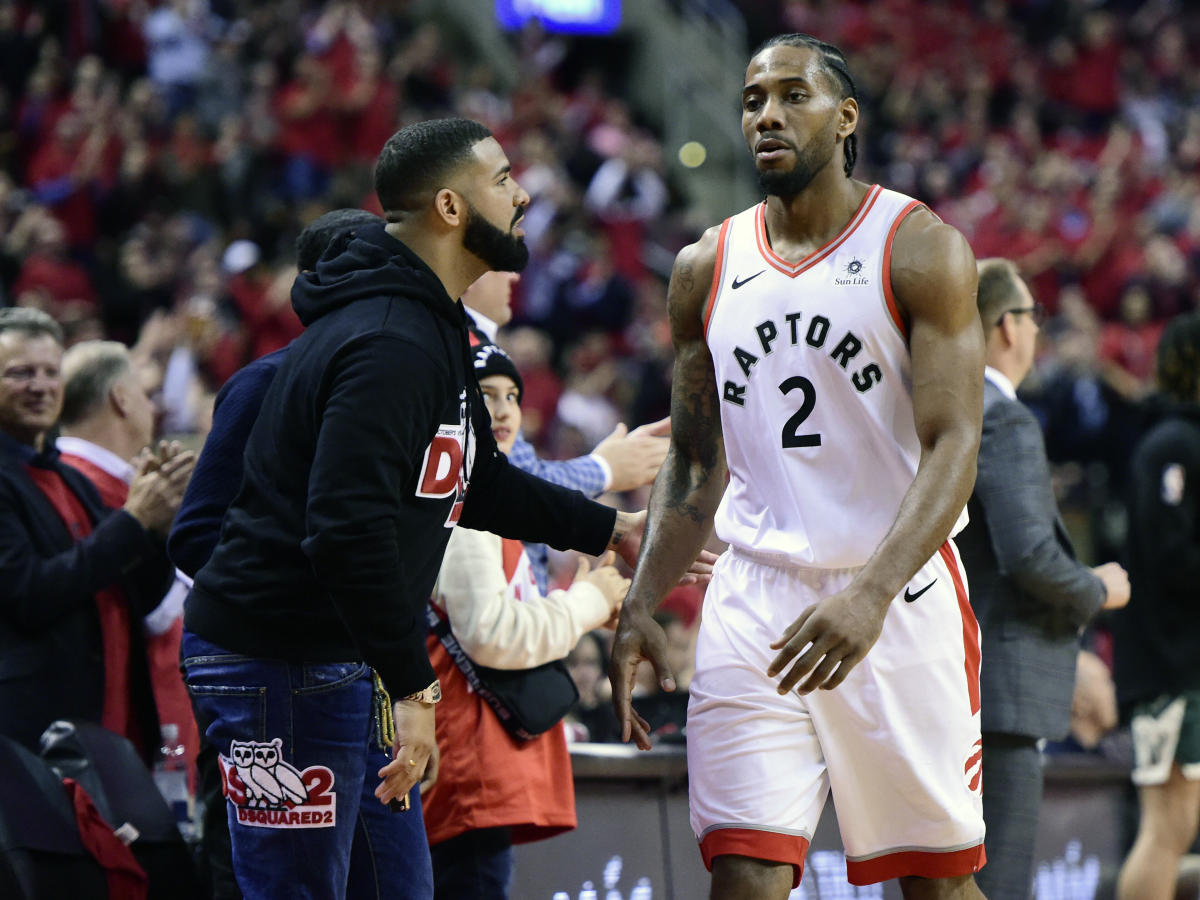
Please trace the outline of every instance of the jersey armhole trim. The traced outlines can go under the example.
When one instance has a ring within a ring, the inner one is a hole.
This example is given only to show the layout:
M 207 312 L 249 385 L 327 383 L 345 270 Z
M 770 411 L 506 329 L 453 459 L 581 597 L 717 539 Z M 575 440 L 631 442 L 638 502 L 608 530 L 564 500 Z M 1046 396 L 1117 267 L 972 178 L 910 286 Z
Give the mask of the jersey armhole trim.
M 708 334 L 710 322 L 716 306 L 725 269 L 727 238 L 731 223 L 731 219 L 726 219 L 722 224 L 719 234 L 716 251 L 714 269 L 709 295 L 706 301 L 703 319 L 703 331 L 706 338 Z
M 885 242 L 882 263 L 882 277 L 883 293 L 888 313 L 903 339 L 907 342 L 908 338 L 908 332 L 894 295 L 891 278 L 891 261 L 893 242 L 896 233 L 900 225 L 913 210 L 924 205 L 919 200 L 913 200 L 903 207 L 894 220 L 888 232 Z

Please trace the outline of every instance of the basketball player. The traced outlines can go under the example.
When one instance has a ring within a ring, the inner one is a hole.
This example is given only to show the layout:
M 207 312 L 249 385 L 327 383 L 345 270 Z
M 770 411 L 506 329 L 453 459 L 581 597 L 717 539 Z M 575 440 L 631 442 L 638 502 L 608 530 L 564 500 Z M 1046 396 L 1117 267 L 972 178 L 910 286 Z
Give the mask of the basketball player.
M 705 604 L 690 695 L 687 737 L 693 827 L 712 878 L 712 898 L 785 898 L 800 881 L 805 854 L 828 792 L 833 792 L 852 884 L 898 879 L 907 898 L 979 898 L 972 874 L 984 863 L 981 805 L 978 633 L 951 535 L 964 524 L 980 433 L 984 343 L 975 307 L 976 263 L 964 239 L 914 199 L 852 179 L 859 108 L 842 52 L 805 34 L 772 38 L 751 57 L 742 94 L 742 127 L 767 200 L 713 228 L 676 258 L 669 290 L 669 314 L 675 348 L 671 449 L 654 487 L 644 548 L 618 627 L 611 669 L 615 707 L 625 737 L 648 749 L 647 724 L 631 711 L 630 692 L 639 660 L 649 660 L 665 690 L 674 689 L 663 634 L 650 615 L 707 539 L 715 513 L 717 535 L 731 546 L 718 562 Z

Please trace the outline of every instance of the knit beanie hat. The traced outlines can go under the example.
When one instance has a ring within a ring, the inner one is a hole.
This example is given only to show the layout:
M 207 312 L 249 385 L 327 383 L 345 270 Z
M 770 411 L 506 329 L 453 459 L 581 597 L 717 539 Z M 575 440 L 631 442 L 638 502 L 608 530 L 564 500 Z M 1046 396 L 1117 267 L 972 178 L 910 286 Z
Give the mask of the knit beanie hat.
M 523 392 L 523 381 L 513 361 L 504 350 L 494 343 L 486 342 L 476 346 L 473 351 L 473 362 L 477 379 L 481 380 L 486 377 L 494 375 L 505 375 L 512 379 L 516 386 L 518 393 L 518 403 Z

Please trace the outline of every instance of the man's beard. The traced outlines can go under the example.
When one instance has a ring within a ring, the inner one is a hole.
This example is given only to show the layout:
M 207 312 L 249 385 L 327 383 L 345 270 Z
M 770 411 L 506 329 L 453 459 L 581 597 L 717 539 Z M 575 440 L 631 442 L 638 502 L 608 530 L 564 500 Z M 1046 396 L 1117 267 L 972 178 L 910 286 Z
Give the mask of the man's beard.
M 760 188 L 766 195 L 777 196 L 787 199 L 798 195 L 809 185 L 818 170 L 804 165 L 800 161 L 789 171 L 772 170 L 758 171 L 758 180 Z
M 470 204 L 468 204 L 468 218 L 463 238 L 464 248 L 485 262 L 492 271 L 520 272 L 526 267 L 530 255 L 524 239 L 494 226 Z M 525 211 L 520 208 L 514 216 L 514 224 Z
M 775 169 L 757 171 L 760 188 L 767 196 L 778 196 L 786 199 L 796 196 L 805 190 L 815 177 L 834 157 L 833 151 L 836 146 L 836 139 L 830 135 L 829 141 L 821 140 L 821 136 L 815 136 L 802 148 L 795 151 L 796 161 L 792 169 L 787 171 Z

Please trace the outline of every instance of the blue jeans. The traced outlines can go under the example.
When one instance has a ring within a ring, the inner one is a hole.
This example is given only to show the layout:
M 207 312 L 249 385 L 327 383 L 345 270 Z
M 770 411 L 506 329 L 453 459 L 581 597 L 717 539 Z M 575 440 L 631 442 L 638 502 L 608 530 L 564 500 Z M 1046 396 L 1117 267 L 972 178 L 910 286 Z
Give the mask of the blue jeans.
M 373 725 L 373 689 L 371 669 L 361 662 L 299 664 L 237 655 L 185 631 L 181 645 L 185 678 L 202 735 L 217 751 L 226 795 L 233 870 L 245 898 L 310 898 L 316 900 L 389 896 L 425 900 L 432 897 L 432 873 L 417 791 L 412 791 L 413 809 L 393 814 L 373 797 L 377 771 L 391 756 L 379 746 Z

